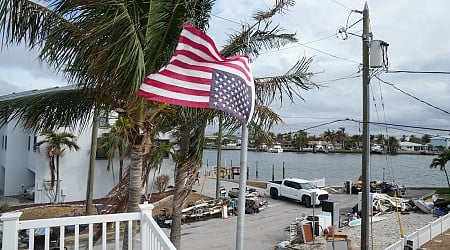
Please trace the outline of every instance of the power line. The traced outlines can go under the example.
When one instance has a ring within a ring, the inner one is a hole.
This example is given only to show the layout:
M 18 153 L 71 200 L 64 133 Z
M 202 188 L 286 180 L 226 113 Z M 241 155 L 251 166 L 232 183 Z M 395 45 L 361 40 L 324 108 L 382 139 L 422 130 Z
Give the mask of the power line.
M 345 5 L 339 2 L 334 0 L 329 0 L 349 10 L 353 10 L 352 9 Z
M 450 114 L 450 112 L 438 107 L 420 99 L 395 86 L 395 85 L 389 82 L 385 81 L 381 79 L 377 76 L 375 76 L 378 80 L 392 87 L 408 96 L 431 107 L 441 111 L 447 114 Z
M 329 56 L 334 58 L 346 61 L 358 64 L 358 65 L 362 63 L 348 59 L 337 56 L 322 50 L 316 49 L 310 46 L 304 44 L 300 45 L 310 49 L 321 53 Z
M 330 83 L 342 80 L 350 79 L 355 78 L 359 78 L 361 75 L 358 73 L 353 73 L 347 76 L 342 77 L 334 79 L 321 81 L 319 82 L 313 82 L 317 84 Z M 358 75 L 355 75 L 356 74 Z
M 437 131 L 450 132 L 450 129 L 445 129 L 435 128 L 416 126 L 406 125 L 389 123 L 377 122 L 370 122 L 369 120 L 368 124 L 382 125 L 386 126 L 401 127 L 419 129 L 426 130 Z M 360 121 L 352 119 L 347 119 L 347 120 L 359 123 L 365 123 L 362 121 Z
M 404 70 L 389 70 L 385 72 L 388 73 L 403 73 L 420 74 L 450 74 L 450 72 L 448 71 L 422 71 Z
M 217 15 L 212 14 L 210 15 L 220 19 L 230 22 L 236 24 L 240 25 L 242 24 L 236 21 L 233 21 L 233 20 L 222 17 Z

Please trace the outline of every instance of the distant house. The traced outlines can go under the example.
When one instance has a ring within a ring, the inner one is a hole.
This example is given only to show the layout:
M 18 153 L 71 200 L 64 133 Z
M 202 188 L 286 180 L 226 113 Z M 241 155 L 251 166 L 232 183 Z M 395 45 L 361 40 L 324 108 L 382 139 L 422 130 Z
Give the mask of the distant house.
M 426 145 L 415 143 L 403 141 L 405 142 L 399 142 L 400 146 L 400 150 L 407 151 L 425 151 L 427 147 L 426 146 Z
M 440 136 L 436 137 L 430 138 L 430 144 L 434 147 L 432 148 L 437 148 L 441 147 L 444 149 L 450 149 L 450 136 Z
M 35 185 L 35 203 L 46 203 L 50 201 L 49 196 L 54 190 L 49 189 L 49 182 L 50 178 L 49 163 L 45 156 L 45 151 L 42 147 L 39 153 L 34 148 L 34 144 L 44 139 L 39 133 L 35 133 L 24 128 L 17 120 L 14 119 L 0 128 L 0 134 L 2 138 L 0 152 L 0 188 L 5 196 L 12 196 L 17 195 L 22 192 L 23 188 L 31 185 Z M 87 180 L 89 163 L 92 126 L 88 126 L 81 134 L 77 128 L 73 130 L 63 127 L 57 130 L 59 132 L 64 131 L 69 132 L 77 136 L 77 143 L 80 147 L 80 151 L 66 151 L 64 155 L 60 160 L 60 183 L 61 188 L 59 196 L 61 201 L 69 201 L 84 200 L 86 196 Z M 114 173 L 106 170 L 107 160 L 105 156 L 98 149 L 96 156 L 94 179 L 94 198 L 104 198 L 112 188 L 118 181 L 118 158 L 117 154 L 114 163 Z M 109 131 L 108 124 L 113 124 L 117 116 L 104 111 L 99 121 L 98 142 L 102 134 Z M 5 96 L 0 96 L 0 101 L 40 93 L 58 90 L 59 89 L 47 89 L 24 92 Z M 174 165 L 170 161 L 164 160 L 163 164 L 166 168 L 163 167 L 160 174 L 170 174 L 170 168 L 173 174 Z M 127 168 L 129 163 L 126 159 L 123 167 Z M 159 140 L 169 140 L 166 138 L 159 138 Z M 69 88 L 59 88 L 61 91 Z M 153 183 L 151 179 L 149 183 Z

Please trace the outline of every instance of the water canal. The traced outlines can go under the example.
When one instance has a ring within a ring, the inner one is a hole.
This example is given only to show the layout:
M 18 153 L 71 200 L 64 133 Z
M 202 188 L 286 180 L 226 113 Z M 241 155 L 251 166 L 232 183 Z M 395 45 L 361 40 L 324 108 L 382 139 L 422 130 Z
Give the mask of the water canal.
M 356 180 L 361 174 L 361 154 L 355 153 L 309 153 L 287 152 L 278 154 L 274 153 L 248 151 L 249 179 L 266 181 L 272 179 L 272 167 L 274 170 L 274 178 L 278 180 L 282 179 L 283 173 L 283 164 L 285 171 L 285 177 L 294 177 L 306 179 L 325 178 L 327 186 L 338 186 L 343 185 L 346 180 Z M 394 182 L 400 186 L 413 187 L 447 187 L 447 181 L 444 173 L 438 169 L 430 169 L 429 165 L 436 156 L 432 155 L 413 155 L 409 154 L 387 155 L 380 155 L 376 154 L 370 157 L 370 180 L 383 181 L 383 175 L 386 182 Z M 221 165 L 227 167 L 234 166 L 239 167 L 240 154 L 240 150 L 224 150 L 222 153 L 222 160 Z M 204 149 L 203 169 L 213 169 L 216 165 L 216 150 Z M 258 170 L 258 176 L 255 175 Z

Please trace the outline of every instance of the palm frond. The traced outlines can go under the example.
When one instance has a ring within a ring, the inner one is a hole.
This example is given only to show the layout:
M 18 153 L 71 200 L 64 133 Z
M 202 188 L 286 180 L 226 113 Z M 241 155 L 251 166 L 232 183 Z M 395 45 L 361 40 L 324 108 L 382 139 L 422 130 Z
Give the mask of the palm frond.
M 254 19 L 259 21 L 266 20 L 272 18 L 275 14 L 279 13 L 283 13 L 289 8 L 295 5 L 295 0 L 277 0 L 274 6 L 270 9 L 266 11 L 257 11 L 253 16 Z
M 255 89 L 256 95 L 260 102 L 268 105 L 276 99 L 282 103 L 285 95 L 290 102 L 294 102 L 294 98 L 297 97 L 303 100 L 303 99 L 300 93 L 301 90 L 308 90 L 312 88 L 316 88 L 320 87 L 309 80 L 315 73 L 308 72 L 311 61 L 312 63 L 312 58 L 306 58 L 304 57 L 298 61 L 294 66 L 283 75 L 258 78 L 255 78 Z
M 62 127 L 68 127 L 74 129 L 78 126 L 81 131 L 89 124 L 93 108 L 99 100 L 95 99 L 99 97 L 93 93 L 80 89 L 56 90 L 55 91 L 26 96 L 8 100 L 0 101 L 0 125 L 3 125 L 13 120 L 17 119 L 17 124 L 24 124 L 25 127 L 38 131 L 56 129 Z
M 259 53 L 263 50 L 278 49 L 290 43 L 297 42 L 296 34 L 292 33 L 280 33 L 284 30 L 278 26 L 271 27 L 271 22 L 267 22 L 262 28 L 260 22 L 250 26 L 244 24 L 241 31 L 231 35 L 225 47 L 221 51 L 222 55 L 228 57 L 239 54 L 246 54 L 254 59 L 259 56 Z

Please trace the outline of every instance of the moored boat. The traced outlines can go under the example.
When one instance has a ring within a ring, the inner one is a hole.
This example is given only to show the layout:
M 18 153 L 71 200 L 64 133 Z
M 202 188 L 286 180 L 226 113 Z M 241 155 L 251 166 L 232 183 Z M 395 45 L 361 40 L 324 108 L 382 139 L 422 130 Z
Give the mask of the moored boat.
M 269 148 L 268 152 L 273 153 L 283 153 L 283 149 L 280 144 L 276 144 L 274 145 L 270 148 Z

